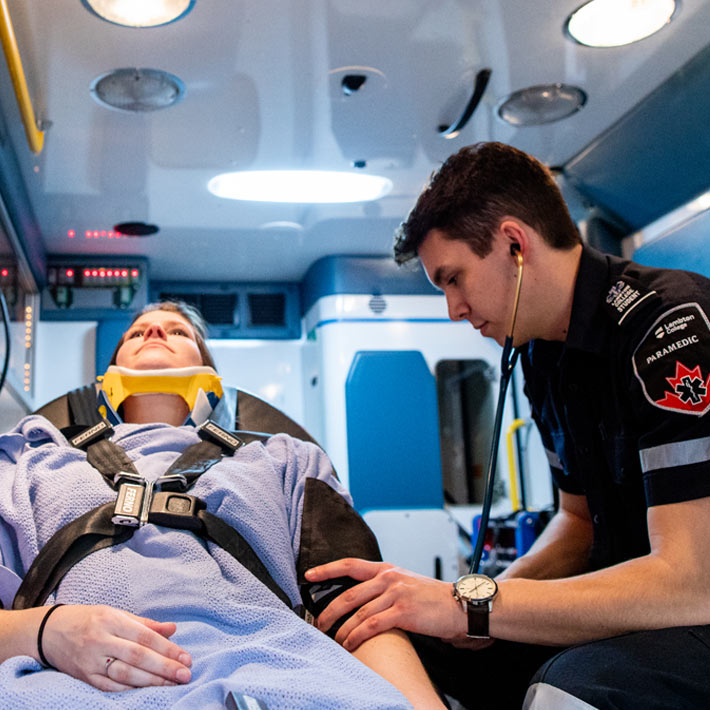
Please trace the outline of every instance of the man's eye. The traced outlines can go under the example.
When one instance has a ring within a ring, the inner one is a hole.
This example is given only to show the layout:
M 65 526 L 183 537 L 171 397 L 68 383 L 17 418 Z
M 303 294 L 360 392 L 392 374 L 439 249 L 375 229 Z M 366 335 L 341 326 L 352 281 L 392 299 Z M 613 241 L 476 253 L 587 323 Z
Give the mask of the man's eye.
M 170 334 L 175 334 L 187 337 L 189 337 L 188 333 L 185 329 L 177 327 L 170 330 Z
M 448 279 L 447 284 L 450 285 L 456 285 L 457 281 L 457 276 L 452 276 Z
M 138 337 L 142 337 L 143 333 L 143 331 L 139 329 L 131 331 L 127 336 L 127 339 L 130 339 Z

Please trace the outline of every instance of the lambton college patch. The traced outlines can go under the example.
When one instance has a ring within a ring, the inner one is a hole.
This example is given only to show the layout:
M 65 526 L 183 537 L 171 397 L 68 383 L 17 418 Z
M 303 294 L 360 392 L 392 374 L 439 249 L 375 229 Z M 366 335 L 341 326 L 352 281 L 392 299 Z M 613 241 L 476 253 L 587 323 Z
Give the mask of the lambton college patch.
M 642 386 L 645 396 L 651 404 L 663 409 L 686 414 L 701 415 L 710 409 L 710 322 L 703 310 L 697 303 L 688 303 L 670 309 L 655 321 L 633 354 L 633 365 L 635 374 Z

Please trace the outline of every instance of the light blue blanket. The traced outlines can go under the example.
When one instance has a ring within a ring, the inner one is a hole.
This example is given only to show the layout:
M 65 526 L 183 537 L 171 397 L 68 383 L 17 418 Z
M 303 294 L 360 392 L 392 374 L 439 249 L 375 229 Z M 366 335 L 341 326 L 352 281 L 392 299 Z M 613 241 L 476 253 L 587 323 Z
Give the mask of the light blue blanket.
M 412 707 L 399 692 L 316 629 L 304 623 L 225 551 L 186 532 L 148 525 L 138 530 L 129 542 L 88 556 L 70 571 L 57 590 L 56 601 L 66 603 L 105 604 L 158 620 L 178 623 L 173 640 L 193 655 L 193 679 L 188 685 L 105 693 L 57 671 L 43 669 L 30 657 L 15 657 L 0 665 L 0 702 L 2 710 L 50 708 L 54 710 L 119 708 L 123 710 L 140 709 L 217 710 L 224 707 L 225 696 L 232 690 L 259 698 L 272 710 L 335 710 L 402 709 Z M 302 499 L 306 477 L 320 478 L 347 497 L 332 475 L 328 459 L 318 448 L 279 434 L 264 444 L 252 443 L 217 464 L 201 477 L 190 492 L 205 501 L 209 510 L 239 530 L 293 601 L 298 601 L 295 565 L 300 534 Z M 0 562 L 6 569 L 0 583 L 12 586 L 13 573 L 22 576 L 37 553 L 57 529 L 87 511 L 116 497 L 100 475 L 86 463 L 84 453 L 70 447 L 60 432 L 42 417 L 30 416 L 0 440 Z M 192 427 L 120 424 L 113 439 L 124 448 L 142 476 L 152 480 L 162 474 L 184 449 L 199 440 Z

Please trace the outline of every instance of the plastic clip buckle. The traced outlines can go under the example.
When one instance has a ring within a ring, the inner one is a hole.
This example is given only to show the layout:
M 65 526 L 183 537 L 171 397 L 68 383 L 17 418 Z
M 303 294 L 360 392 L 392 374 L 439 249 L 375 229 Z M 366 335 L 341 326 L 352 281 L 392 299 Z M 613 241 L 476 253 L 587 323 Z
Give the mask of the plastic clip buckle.
M 204 502 L 193 496 L 178 492 L 170 491 L 156 491 L 152 497 L 148 519 L 150 523 L 178 529 L 197 530 L 201 529 L 203 524 L 196 514 L 204 507 Z
M 142 524 L 142 520 L 145 504 L 150 497 L 150 490 L 146 482 L 142 477 L 132 473 L 120 472 L 114 477 L 114 481 L 118 486 L 118 493 L 112 518 L 112 522 L 116 525 L 138 527 Z

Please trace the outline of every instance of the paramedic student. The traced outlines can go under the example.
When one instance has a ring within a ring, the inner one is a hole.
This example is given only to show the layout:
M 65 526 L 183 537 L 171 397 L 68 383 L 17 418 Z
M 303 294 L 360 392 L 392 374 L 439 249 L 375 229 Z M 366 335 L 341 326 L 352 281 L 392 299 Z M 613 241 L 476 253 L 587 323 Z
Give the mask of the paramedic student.
M 34 707 L 45 692 L 90 707 L 113 707 L 113 702 L 95 691 L 139 690 L 130 707 L 174 706 L 181 699 L 191 707 L 213 707 L 210 695 L 246 683 L 256 697 L 270 697 L 268 707 L 409 707 L 403 696 L 341 650 L 334 642 L 306 624 L 221 549 L 208 554 L 207 546 L 189 532 L 148 525 L 138 530 L 129 542 L 90 554 L 69 572 L 56 597 L 64 605 L 0 611 L 0 692 L 4 707 Z M 217 500 L 220 516 L 228 523 L 239 522 L 255 549 L 267 555 L 276 580 L 292 592 L 296 583 L 292 539 L 300 523 L 304 480 L 313 475 L 332 489 L 335 485 L 321 450 L 281 434 L 220 459 L 191 489 L 211 507 Z M 112 493 L 81 451 L 72 447 L 44 418 L 27 417 L 13 432 L 0 438 L 0 487 L 15 494 L 0 496 L 0 561 L 22 573 L 31 547 L 48 536 L 45 517 L 33 506 L 43 504 L 65 524 Z M 200 317 L 184 304 L 160 303 L 139 314 L 122 338 L 111 362 L 134 371 L 213 366 Z M 124 421 L 115 426 L 114 440 L 118 440 L 148 478 L 150 460 L 162 472 L 189 443 L 199 441 L 192 426 L 182 426 L 195 414 L 180 395 L 161 392 L 129 396 L 119 410 Z M 399 631 L 378 636 L 355 657 L 399 687 L 416 708 L 438 708 L 442 706 L 405 634 Z M 68 516 L 61 501 L 69 488 L 84 507 Z M 36 661 L 41 660 L 61 673 L 37 673 Z M 303 699 L 309 682 L 315 695 Z M 38 630 L 43 620 L 41 650 L 38 646 Z M 257 690 L 260 676 L 265 696 Z
M 550 172 L 534 158 L 502 143 L 482 143 L 462 149 L 442 165 L 397 233 L 394 257 L 401 263 L 417 255 L 432 283 L 445 293 L 451 320 L 468 320 L 474 328 L 502 345 L 509 328 L 520 253 L 525 266 L 513 345 L 520 349 L 526 391 L 559 491 L 559 510 L 531 550 L 496 578 L 498 591 L 487 611 L 490 641 L 467 639 L 467 615 L 452 594 L 452 583 L 426 578 L 386 564 L 349 559 L 318 567 L 306 575 L 312 581 L 347 574 L 363 581 L 333 602 L 318 618 L 324 630 L 345 612 L 360 607 L 335 636 L 349 650 L 386 629 L 398 628 L 451 642 L 438 645 L 440 669 L 429 668 L 436 683 L 472 707 L 519 707 L 537 665 L 567 647 L 539 671 L 527 698 L 533 707 L 549 708 L 562 692 L 589 703 L 573 707 L 655 708 L 710 707 L 710 554 L 710 356 L 710 282 L 697 274 L 645 267 L 600 253 L 583 244 Z

